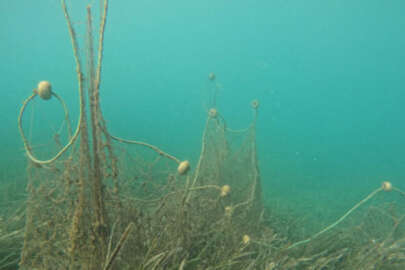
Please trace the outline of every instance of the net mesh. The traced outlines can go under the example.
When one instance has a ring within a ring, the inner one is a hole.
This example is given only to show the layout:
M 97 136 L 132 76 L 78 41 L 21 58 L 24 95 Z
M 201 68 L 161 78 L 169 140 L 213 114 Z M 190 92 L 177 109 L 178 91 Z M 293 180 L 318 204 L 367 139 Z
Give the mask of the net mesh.
M 29 161 L 25 224 L 20 221 L 24 215 L 18 207 L 13 211 L 0 211 L 0 253 L 5 259 L 0 258 L 0 268 L 6 268 L 19 259 L 20 269 L 267 269 L 405 269 L 405 214 L 402 206 L 405 193 L 386 182 L 361 201 L 335 222 L 307 239 L 292 244 L 280 226 L 287 227 L 295 221 L 285 214 L 282 225 L 280 216 L 274 215 L 263 206 L 256 148 L 256 121 L 258 102 L 253 100 L 254 119 L 246 130 L 232 130 L 227 126 L 224 117 L 215 109 L 218 89 L 214 74 L 210 74 L 209 79 L 213 84 L 213 93 L 202 137 L 200 155 L 192 170 L 188 170 L 188 161 L 182 161 L 152 145 L 143 142 L 120 139 L 109 134 L 100 106 L 99 95 L 103 33 L 108 1 L 104 1 L 101 18 L 98 55 L 95 62 L 93 48 L 93 33 L 91 10 L 88 6 L 86 61 L 88 68 L 85 82 L 81 68 L 76 37 L 71 24 L 65 2 L 61 1 L 71 37 L 79 81 L 80 117 L 77 130 L 66 134 L 67 146 L 59 146 L 54 150 L 59 153 L 47 162 L 36 159 L 22 127 L 22 120 L 25 107 L 40 94 L 38 89 L 23 103 L 18 122 Z M 397 198 L 388 202 L 384 200 L 388 194 L 396 194 Z M 62 99 L 54 93 L 47 93 L 54 96 L 63 104 Z
M 109 158 L 103 159 L 103 173 L 104 199 L 109 225 L 106 259 L 111 255 L 111 249 L 119 243 L 120 238 L 130 223 L 133 227 L 114 265 L 120 269 L 136 265 L 180 265 L 182 260 L 193 260 L 200 265 L 215 265 L 221 258 L 208 258 L 218 246 L 239 246 L 244 234 L 254 234 L 257 221 L 262 213 L 260 178 L 257 165 L 255 137 L 255 122 L 245 131 L 228 131 L 221 117 L 208 117 L 203 135 L 201 155 L 195 169 L 183 177 L 176 170 L 176 164 L 171 160 L 165 158 L 148 148 L 137 145 L 128 145 L 115 141 L 111 146 L 117 154 L 113 156 L 114 163 Z M 79 180 L 85 169 L 87 177 L 91 172 L 80 163 L 84 161 L 75 157 L 80 151 L 73 151 L 69 158 L 46 167 L 29 166 L 30 182 L 28 188 L 30 195 L 28 203 L 25 237 L 21 266 L 25 268 L 51 269 L 94 264 L 91 260 L 99 245 L 95 239 L 94 210 L 91 202 L 93 194 L 91 183 Z M 230 252 L 224 248 L 223 253 Z M 85 196 L 81 196 L 83 188 Z M 202 264 L 203 257 L 206 261 Z

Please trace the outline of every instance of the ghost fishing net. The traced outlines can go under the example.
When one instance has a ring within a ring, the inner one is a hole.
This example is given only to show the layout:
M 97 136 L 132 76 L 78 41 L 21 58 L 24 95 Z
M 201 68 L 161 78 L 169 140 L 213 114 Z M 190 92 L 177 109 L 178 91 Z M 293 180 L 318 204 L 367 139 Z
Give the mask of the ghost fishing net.
M 65 1 L 61 2 L 72 43 L 78 80 L 80 114 L 76 128 L 71 131 L 69 115 L 62 98 L 52 90 L 52 85 L 46 81 L 40 82 L 31 96 L 24 101 L 17 121 L 29 161 L 28 176 L 29 180 L 25 230 L 20 265 L 21 269 L 131 269 L 135 266 L 145 269 L 181 268 L 222 264 L 224 268 L 236 264 L 240 258 L 250 255 L 243 250 L 250 240 L 250 234 L 257 225 L 256 221 L 262 213 L 260 181 L 256 155 L 255 130 L 257 103 L 253 103 L 254 119 L 250 127 L 243 131 L 231 131 L 222 117 L 214 107 L 209 112 L 203 135 L 201 154 L 195 169 L 191 172 L 189 160 L 182 161 L 153 145 L 143 142 L 115 137 L 109 133 L 102 114 L 99 100 L 104 32 L 108 3 L 104 2 L 102 15 L 100 20 L 97 55 L 94 51 L 91 7 L 87 7 L 86 58 L 87 69 L 84 74 L 79 52 L 77 39 Z M 29 139 L 25 136 L 24 113 L 35 99 L 50 100 L 57 99 L 65 110 L 65 119 L 67 130 L 65 146 L 59 143 L 53 149 L 57 152 L 52 158 L 43 160 L 37 157 Z
M 248 221 L 249 217 L 260 214 L 262 209 L 261 200 L 261 195 L 260 178 L 257 161 L 255 138 L 255 127 L 258 102 L 254 101 L 252 106 L 254 111 L 254 118 L 250 127 L 244 130 L 233 130 L 228 128 L 224 119 L 214 107 L 210 109 L 203 136 L 201 154 L 193 177 L 190 184 L 191 189 L 202 189 L 206 187 L 206 193 L 210 189 L 218 189 L 219 195 L 223 200 L 221 203 L 224 207 L 227 214 L 231 216 L 236 213 L 243 213 L 244 216 L 236 215 L 242 220 Z M 198 201 L 199 193 L 188 195 L 188 200 Z M 205 197 L 203 198 L 211 197 L 208 193 Z M 211 200 L 216 200 L 215 195 Z
M 405 257 L 403 251 L 405 247 L 405 212 L 403 206 L 405 199 L 405 193 L 386 180 L 381 186 L 370 193 L 333 222 L 316 233 L 305 239 L 288 245 L 285 250 L 287 252 L 281 265 L 287 269 L 402 269 L 405 265 Z
M 115 138 L 114 148 L 119 154 L 120 173 L 119 177 L 121 206 L 125 210 L 119 221 L 134 222 L 135 229 L 126 241 L 126 248 L 122 250 L 120 258 L 116 262 L 123 269 L 139 265 L 148 269 L 167 267 L 176 269 L 181 265 L 190 269 L 204 268 L 222 263 L 225 258 L 230 260 L 229 265 L 235 264 L 237 260 L 236 254 L 242 254 L 244 242 L 249 243 L 250 233 L 255 234 L 259 217 L 262 213 L 261 196 L 255 148 L 255 122 L 248 128 L 235 134 L 227 130 L 224 122 L 217 111 L 214 116 L 211 111 L 207 118 L 202 140 L 202 146 L 199 159 L 192 172 L 184 173 L 182 165 L 189 163 L 177 161 L 159 149 L 149 147 L 140 142 Z M 236 255 L 233 262 L 230 255 Z M 161 154 L 156 156 L 156 150 Z
M 262 205 L 260 178 L 256 149 L 256 123 L 259 104 L 255 99 L 251 104 L 253 115 L 252 123 L 245 130 L 233 130 L 227 124 L 224 116 L 217 110 L 216 101 L 218 87 L 214 73 L 208 75 L 213 91 L 201 140 L 201 150 L 198 160 L 193 164 L 186 160 L 181 160 L 154 145 L 133 139 L 123 139 L 110 134 L 102 113 L 99 97 L 103 49 L 104 31 L 109 1 L 104 1 L 100 21 L 97 49 L 94 53 L 91 7 L 87 7 L 86 59 L 86 73 L 82 67 L 76 35 L 64 0 L 62 6 L 72 43 L 78 81 L 80 114 L 76 128 L 70 127 L 69 113 L 63 99 L 54 92 L 49 82 L 40 82 L 30 97 L 24 102 L 18 119 L 18 123 L 29 162 L 25 230 L 0 235 L 0 245 L 17 237 L 24 238 L 19 264 L 21 269 L 255 269 L 369 269 L 376 265 L 381 269 L 403 269 L 405 259 L 403 253 L 405 246 L 405 215 L 401 207 L 377 201 L 384 195 L 396 193 L 402 201 L 404 193 L 387 182 L 367 196 L 335 222 L 308 238 L 294 243 L 288 242 L 288 235 L 278 235 L 272 226 L 277 218 Z M 38 100 L 58 100 L 64 110 L 64 134 L 53 138 L 55 144 L 46 151 L 57 153 L 49 159 L 41 159 L 26 134 L 24 114 L 33 101 Z M 0 234 L 5 227 L 4 219 L 0 217 Z M 14 249 L 12 261 L 16 261 Z
M 113 206 L 105 202 L 105 197 L 116 203 L 114 196 L 105 186 L 116 185 L 116 165 L 105 124 L 101 111 L 99 101 L 99 93 L 104 31 L 107 6 L 105 2 L 103 16 L 100 23 L 99 45 L 96 65 L 94 59 L 91 8 L 87 8 L 87 79 L 85 83 L 81 60 L 79 56 L 78 43 L 65 2 L 62 0 L 62 6 L 67 23 L 72 42 L 78 81 L 80 114 L 77 126 L 73 134 L 68 133 L 68 143 L 60 149 L 54 157 L 48 160 L 40 160 L 34 156 L 29 141 L 25 136 L 22 125 L 23 114 L 27 105 L 34 99 L 39 97 L 45 100 L 55 97 L 64 104 L 59 96 L 53 91 L 49 82 L 45 81 L 40 82 L 37 88 L 29 98 L 25 101 L 21 110 L 18 123 L 26 152 L 32 164 L 28 172 L 29 180 L 28 188 L 30 196 L 28 203 L 24 245 L 20 263 L 22 267 L 48 269 L 69 267 L 73 269 L 83 264 L 93 269 L 100 269 L 100 260 L 106 258 L 109 221 L 108 209 Z M 65 160 L 61 160 L 61 155 L 70 150 L 69 156 Z M 88 105 L 90 116 L 86 111 L 86 99 L 89 103 Z

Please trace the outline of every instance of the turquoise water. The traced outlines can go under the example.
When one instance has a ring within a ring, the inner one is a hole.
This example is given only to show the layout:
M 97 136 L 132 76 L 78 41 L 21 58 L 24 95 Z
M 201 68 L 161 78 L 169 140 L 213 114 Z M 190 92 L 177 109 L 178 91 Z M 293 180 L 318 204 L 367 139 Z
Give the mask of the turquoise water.
M 199 156 L 201 135 L 206 115 L 206 92 L 209 88 L 208 74 L 213 71 L 222 87 L 218 97 L 218 108 L 230 125 L 236 129 L 246 127 L 253 117 L 248 103 L 256 97 L 260 102 L 257 134 L 259 159 L 265 199 L 293 209 L 319 223 L 331 222 L 387 179 L 400 189 L 405 189 L 404 151 L 405 147 L 405 34 L 404 1 L 345 0 L 337 1 L 268 1 L 145 1 L 111 1 L 106 29 L 101 101 L 109 129 L 114 135 L 148 141 L 182 158 L 194 160 Z M 21 104 L 40 80 L 51 80 L 55 91 L 65 99 L 75 124 L 78 112 L 76 75 L 70 40 L 59 1 L 2 1 L 0 5 L 0 86 L 3 96 L 0 102 L 1 137 L 0 184 L 25 177 L 26 162 L 16 124 L 17 115 Z M 32 136 L 34 145 L 52 140 L 52 132 L 58 128 L 62 115 L 55 103 L 45 106 L 38 100 L 35 105 L 35 129 Z M 85 6 L 78 1 L 67 1 L 81 41 L 85 36 Z M 90 1 L 97 12 L 99 1 Z

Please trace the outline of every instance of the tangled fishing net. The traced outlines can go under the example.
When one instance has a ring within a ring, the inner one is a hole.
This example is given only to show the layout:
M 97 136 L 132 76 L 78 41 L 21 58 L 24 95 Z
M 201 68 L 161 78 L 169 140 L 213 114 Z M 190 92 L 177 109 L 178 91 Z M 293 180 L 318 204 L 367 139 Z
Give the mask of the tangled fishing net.
M 24 134 L 23 122 L 25 109 L 36 97 L 49 101 L 54 95 L 66 109 L 62 98 L 53 92 L 50 82 L 42 81 L 23 105 L 19 119 L 19 125 L 27 155 L 30 159 L 27 209 L 24 240 L 21 257 L 20 266 L 27 269 L 74 269 L 84 267 L 91 269 L 124 269 L 139 265 L 145 268 L 189 266 L 193 265 L 201 267 L 223 263 L 223 257 L 239 254 L 224 265 L 233 265 L 242 254 L 243 246 L 248 244 L 257 220 L 262 213 L 260 182 L 256 156 L 255 135 L 256 113 L 252 125 L 244 131 L 234 132 L 228 131 L 224 120 L 213 107 L 208 115 L 202 142 L 201 154 L 195 169 L 191 171 L 189 161 L 182 161 L 148 143 L 119 138 L 109 134 L 100 108 L 99 93 L 103 35 L 108 2 L 104 2 L 104 12 L 101 20 L 97 64 L 95 64 L 92 40 L 92 20 L 90 7 L 88 7 L 87 54 L 89 66 L 87 73 L 89 79 L 85 84 L 78 52 L 77 42 L 66 5 L 61 1 L 72 40 L 79 84 L 80 114 L 75 132 L 68 134 L 68 142 L 51 159 L 41 160 L 36 157 L 29 141 Z M 86 92 L 88 96 L 90 116 L 86 115 Z M 69 122 L 67 111 L 64 119 Z M 219 245 L 223 251 L 216 250 Z
M 365 205 L 394 191 L 402 201 L 404 193 L 387 182 L 362 200 L 335 222 L 309 238 L 293 243 L 288 240 L 288 235 L 278 234 L 276 218 L 263 206 L 256 146 L 256 123 L 259 104 L 256 100 L 252 102 L 253 120 L 246 130 L 231 130 L 213 102 L 208 112 L 202 137 L 200 155 L 195 164 L 179 159 L 156 146 L 132 138 L 125 139 L 110 134 L 102 113 L 99 99 L 104 33 L 109 1 L 104 1 L 99 30 L 97 54 L 94 54 L 91 7 L 87 8 L 87 62 L 86 81 L 79 56 L 76 35 L 64 0 L 62 6 L 72 43 L 78 81 L 80 114 L 76 128 L 71 130 L 68 111 L 62 99 L 53 91 L 51 83 L 42 81 L 22 106 L 18 122 L 29 164 L 27 172 L 28 180 L 24 230 L 18 228 L 14 234 L 7 233 L 1 234 L 5 227 L 4 217 L 0 216 L 0 246 L 18 236 L 23 243 L 18 261 L 21 269 L 254 269 L 375 269 L 403 269 L 405 262 L 405 214 L 401 207 L 385 203 L 373 204 L 366 209 Z M 66 144 L 55 144 L 53 157 L 43 160 L 37 157 L 23 127 L 25 110 L 34 99 L 53 100 L 54 96 L 65 110 L 66 131 Z M 216 77 L 212 72 L 208 78 L 214 84 Z M 13 256 L 7 258 L 15 262 L 15 250 Z

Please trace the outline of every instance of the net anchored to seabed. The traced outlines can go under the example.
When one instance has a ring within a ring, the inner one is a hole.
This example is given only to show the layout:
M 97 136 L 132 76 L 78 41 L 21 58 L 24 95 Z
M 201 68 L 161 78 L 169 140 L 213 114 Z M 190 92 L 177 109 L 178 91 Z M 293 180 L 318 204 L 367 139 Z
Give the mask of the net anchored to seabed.
M 136 265 L 143 265 L 147 270 L 153 266 L 177 267 L 182 264 L 205 266 L 219 264 L 224 257 L 230 265 L 237 264 L 240 258 L 248 255 L 244 250 L 251 238 L 258 232 L 258 222 L 263 213 L 261 200 L 260 177 L 257 164 L 255 137 L 256 112 L 252 123 L 245 131 L 233 131 L 227 128 L 224 120 L 217 111 L 216 115 L 208 114 L 203 135 L 200 157 L 194 169 L 189 171 L 182 171 L 181 167 L 184 163 L 154 146 L 141 142 L 113 137 L 109 148 L 114 149 L 114 156 L 103 156 L 101 164 L 105 164 L 102 168 L 104 193 L 103 199 L 108 225 L 105 259 L 100 266 L 114 265 L 118 269 L 124 269 Z M 77 262 L 76 266 L 94 264 L 92 257 L 99 245 L 94 238 L 94 212 L 91 202 L 93 185 L 81 180 L 80 171 L 80 145 L 78 150 L 72 151 L 70 155 L 44 167 L 30 166 L 29 170 L 30 181 L 29 190 L 28 215 L 22 261 L 21 266 L 29 268 L 69 267 Z M 113 254 L 117 254 L 114 258 L 114 263 L 108 264 Z M 80 249 L 80 254 L 72 251 L 72 248 Z M 114 253 L 114 247 L 119 247 L 119 252 Z M 91 168 L 85 171 L 92 173 Z M 81 196 L 83 188 L 85 196 Z
M 108 2 L 104 1 L 104 8 L 100 24 L 97 64 L 94 59 L 91 7 L 87 7 L 87 77 L 83 75 L 76 37 L 65 2 L 61 3 L 67 22 L 77 68 L 80 113 L 77 127 L 73 133 L 68 133 L 66 145 L 57 150 L 55 156 L 46 160 L 38 159 L 24 133 L 23 122 L 25 109 L 37 96 L 46 101 L 56 97 L 66 109 L 63 99 L 54 92 L 50 83 L 46 81 L 41 81 L 35 91 L 23 104 L 18 121 L 26 152 L 30 162 L 28 173 L 29 182 L 28 186 L 29 198 L 27 203 L 25 232 L 20 265 L 22 269 L 75 269 L 79 268 L 94 269 L 122 269 L 140 266 L 145 268 L 190 266 L 195 265 L 214 265 L 229 257 L 227 264 L 235 264 L 240 257 L 246 255 L 243 250 L 250 240 L 249 235 L 257 225 L 256 221 L 262 213 L 260 181 L 256 155 L 255 134 L 256 113 L 252 125 L 244 131 L 235 132 L 228 129 L 223 118 L 214 108 L 209 113 L 203 135 L 201 155 L 193 171 L 189 169 L 190 163 L 177 158 L 148 143 L 120 138 L 109 134 L 101 110 L 99 99 L 103 38 Z M 90 115 L 85 114 L 87 102 Z M 69 123 L 67 111 L 64 119 Z
M 405 246 L 405 213 L 399 203 L 405 194 L 387 181 L 330 225 L 308 238 L 294 243 L 289 242 L 288 235 L 276 235 L 278 215 L 271 215 L 263 205 L 256 149 L 256 123 L 259 104 L 255 99 L 251 104 L 254 117 L 249 127 L 244 130 L 233 130 L 228 127 L 224 117 L 216 107 L 218 88 L 213 72 L 209 77 L 213 92 L 203 133 L 200 155 L 195 164 L 180 159 L 149 143 L 116 137 L 110 134 L 102 114 L 99 97 L 104 30 L 109 2 L 104 0 L 99 30 L 97 58 L 93 51 L 93 40 L 91 7 L 87 7 L 87 71 L 84 77 L 75 33 L 65 1 L 61 1 L 72 42 L 78 80 L 80 114 L 77 126 L 72 132 L 67 124 L 66 145 L 56 144 L 54 157 L 44 160 L 38 158 L 30 140 L 25 137 L 23 123 L 25 109 L 37 96 L 48 101 L 57 98 L 66 109 L 63 99 L 53 91 L 50 82 L 41 82 L 30 97 L 24 102 L 18 121 L 29 163 L 27 171 L 29 182 L 24 236 L 18 228 L 15 233 L 0 235 L 0 244 L 24 238 L 20 261 L 20 269 L 252 269 L 370 269 L 376 266 L 380 269 L 403 269 L 405 258 L 403 251 Z M 396 193 L 398 201 L 387 203 L 378 199 Z M 0 229 L 5 230 L 5 218 L 0 218 Z M 65 109 L 65 120 L 69 124 L 69 115 Z M 16 261 L 14 248 L 10 258 Z M 21 220 L 22 213 L 18 211 L 16 215 Z

